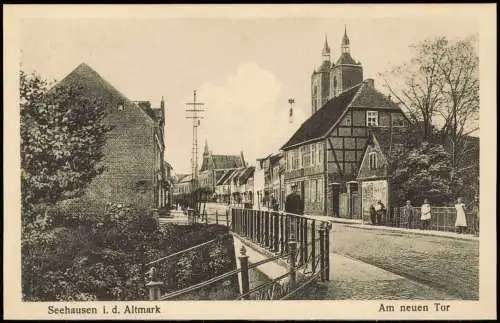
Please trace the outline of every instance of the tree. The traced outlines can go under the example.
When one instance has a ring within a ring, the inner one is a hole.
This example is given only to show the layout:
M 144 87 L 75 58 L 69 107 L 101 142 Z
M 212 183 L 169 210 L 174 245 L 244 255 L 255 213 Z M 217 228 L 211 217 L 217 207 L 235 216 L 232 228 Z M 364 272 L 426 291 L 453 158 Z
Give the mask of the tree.
M 430 39 L 413 46 L 416 52 L 414 57 L 407 63 L 384 74 L 385 85 L 403 107 L 415 124 L 420 125 L 423 130 L 423 140 L 430 142 L 440 142 L 449 154 L 450 166 L 448 175 L 454 198 L 468 193 L 467 182 L 471 180 L 476 184 L 479 174 L 479 141 L 469 135 L 478 130 L 479 104 L 479 84 L 478 71 L 479 61 L 475 45 L 476 36 L 471 36 L 464 39 L 451 41 L 444 37 Z M 437 133 L 433 132 L 433 127 L 437 129 Z
M 451 195 L 451 183 L 449 178 L 450 162 L 449 154 L 442 145 L 432 144 L 427 142 L 423 142 L 417 147 L 403 149 L 394 151 L 390 159 L 389 168 L 392 201 L 397 205 L 403 205 L 404 201 L 408 199 L 417 202 L 422 202 L 423 198 L 429 198 L 435 203 L 439 203 L 448 201 Z
M 105 113 L 104 108 L 95 98 L 84 94 L 83 89 L 73 85 L 69 86 L 55 86 L 49 89 L 49 83 L 36 73 L 28 74 L 21 70 L 20 77 L 21 184 L 23 219 L 30 221 L 39 212 L 44 211 L 50 206 L 61 200 L 78 196 L 89 182 L 104 169 L 98 164 L 103 155 L 103 147 L 106 133 L 111 129 L 102 123 Z
M 474 44 L 477 38 L 473 36 L 447 45 L 443 62 L 439 66 L 440 72 L 443 76 L 443 101 L 438 112 L 444 121 L 440 131 L 443 144 L 447 146 L 451 156 L 451 167 L 450 178 L 457 195 L 463 186 L 462 178 L 470 175 L 468 170 L 473 170 L 478 167 L 479 162 L 478 147 L 478 142 L 468 135 L 478 130 L 479 108 L 479 61 Z
M 423 137 L 426 141 L 431 134 L 433 117 L 436 115 L 443 98 L 443 76 L 441 72 L 440 67 L 443 63 L 446 51 L 445 45 L 447 42 L 445 38 L 441 37 L 433 40 L 427 40 L 419 44 L 411 46 L 416 54 L 410 61 L 400 66 L 396 66 L 391 70 L 381 75 L 384 79 L 385 83 L 384 85 L 402 106 L 412 122 L 418 125 L 420 122 L 423 130 Z

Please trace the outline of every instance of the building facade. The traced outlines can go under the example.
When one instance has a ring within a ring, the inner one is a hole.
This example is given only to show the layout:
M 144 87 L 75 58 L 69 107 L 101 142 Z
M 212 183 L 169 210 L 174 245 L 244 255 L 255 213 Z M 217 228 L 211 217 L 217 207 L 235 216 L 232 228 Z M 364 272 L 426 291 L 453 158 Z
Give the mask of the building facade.
M 211 200 L 215 201 L 216 197 L 216 184 L 226 172 L 228 170 L 239 168 L 246 167 L 243 152 L 239 155 L 215 155 L 209 150 L 208 143 L 205 142 L 202 164 L 199 173 L 199 184 L 205 196 L 204 200 Z
M 113 128 L 106 136 L 103 151 L 104 155 L 101 162 L 105 170 L 90 183 L 82 199 L 91 204 L 101 204 L 110 201 L 131 204 L 139 208 L 149 210 L 164 207 L 164 196 L 167 189 L 164 179 L 164 156 L 165 146 L 164 142 L 165 110 L 163 99 L 160 108 L 152 110 L 150 102 L 133 102 L 121 93 L 86 64 L 82 63 L 55 86 L 77 86 L 81 88 L 84 95 L 90 96 L 105 106 L 105 116 L 103 122 Z
M 286 163 L 284 179 L 287 195 L 291 190 L 291 184 L 297 184 L 304 200 L 306 213 L 317 214 L 347 218 L 360 217 L 361 197 L 358 187 L 357 177 L 360 164 L 364 155 L 370 134 L 370 129 L 387 128 L 389 132 L 398 127 L 407 127 L 408 121 L 400 107 L 383 94 L 376 90 L 372 79 L 369 79 L 350 88 L 329 100 L 324 106 L 307 119 L 283 147 Z

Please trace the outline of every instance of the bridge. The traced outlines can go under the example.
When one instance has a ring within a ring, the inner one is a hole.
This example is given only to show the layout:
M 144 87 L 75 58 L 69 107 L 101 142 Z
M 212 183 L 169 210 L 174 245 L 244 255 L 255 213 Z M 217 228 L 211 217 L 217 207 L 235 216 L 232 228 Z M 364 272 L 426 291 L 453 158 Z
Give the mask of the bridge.
M 225 224 L 228 230 L 227 234 L 146 264 L 148 278 L 149 300 L 163 300 L 182 299 L 183 296 L 211 286 L 224 286 L 232 280 L 237 281 L 238 292 L 233 299 L 246 300 L 280 300 L 292 298 L 315 280 L 328 281 L 330 269 L 329 233 L 331 226 L 329 222 L 320 220 L 304 215 L 300 215 L 283 212 L 237 208 L 229 208 L 219 214 L 217 210 L 213 214 L 205 213 L 200 219 L 191 215 L 186 218 L 188 223 Z M 232 240 L 236 260 L 236 268 L 220 275 L 176 291 L 162 291 L 163 282 L 159 271 L 161 264 L 198 248 L 209 248 L 211 244 L 219 243 Z M 265 282 L 255 278 L 255 272 L 266 277 Z

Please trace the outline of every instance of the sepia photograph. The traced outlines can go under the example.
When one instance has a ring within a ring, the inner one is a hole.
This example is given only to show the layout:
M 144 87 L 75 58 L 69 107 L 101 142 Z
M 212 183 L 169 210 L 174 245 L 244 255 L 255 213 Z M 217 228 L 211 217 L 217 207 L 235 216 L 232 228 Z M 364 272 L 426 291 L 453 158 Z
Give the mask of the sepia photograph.
M 6 199 L 15 211 L 4 210 L 4 263 L 16 263 L 3 278 L 14 287 L 3 294 L 12 304 L 9 318 L 89 319 L 264 318 L 274 314 L 283 319 L 366 318 L 366 312 L 381 318 L 495 318 L 496 172 L 496 114 L 495 5 L 448 5 L 396 5 L 332 5 L 202 6 L 198 5 L 116 6 L 5 6 L 6 32 L 4 58 L 6 90 L 13 105 L 4 104 L 4 140 L 9 140 L 8 166 L 3 167 L 12 184 Z M 311 313 L 313 304 L 321 304 L 317 316 Z

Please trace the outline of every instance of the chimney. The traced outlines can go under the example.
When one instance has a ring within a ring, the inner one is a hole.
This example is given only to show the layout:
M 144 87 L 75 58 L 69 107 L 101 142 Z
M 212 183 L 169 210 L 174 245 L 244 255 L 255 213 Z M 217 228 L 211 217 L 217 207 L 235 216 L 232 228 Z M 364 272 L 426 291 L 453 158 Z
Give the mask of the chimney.
M 369 87 L 374 88 L 374 80 L 375 79 L 369 78 L 365 80 L 366 83 Z

